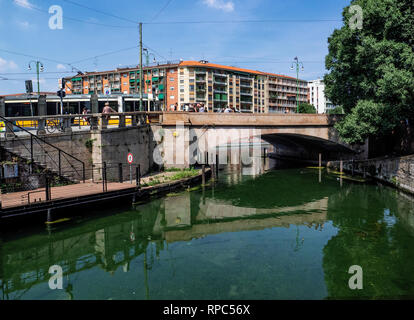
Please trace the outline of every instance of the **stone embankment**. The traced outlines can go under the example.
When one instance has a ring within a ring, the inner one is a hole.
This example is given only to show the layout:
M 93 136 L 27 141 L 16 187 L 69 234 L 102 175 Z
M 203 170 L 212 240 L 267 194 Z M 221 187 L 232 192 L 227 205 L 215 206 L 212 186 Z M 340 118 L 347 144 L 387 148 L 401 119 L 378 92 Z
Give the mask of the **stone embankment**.
M 370 177 L 374 179 L 391 185 L 399 189 L 414 195 L 414 154 L 409 156 L 399 157 L 385 157 L 359 161 L 343 161 L 343 170 L 353 173 L 361 175 L 365 177 Z M 339 168 L 341 163 L 337 160 L 332 162 L 328 162 L 328 167 L 332 167 Z

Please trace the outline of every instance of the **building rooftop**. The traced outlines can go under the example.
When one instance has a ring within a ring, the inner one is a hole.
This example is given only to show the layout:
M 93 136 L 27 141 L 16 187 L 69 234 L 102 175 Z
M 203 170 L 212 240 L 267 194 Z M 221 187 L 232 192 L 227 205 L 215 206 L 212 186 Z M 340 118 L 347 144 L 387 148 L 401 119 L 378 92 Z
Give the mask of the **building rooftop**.
M 247 73 L 258 75 L 271 76 L 284 78 L 289 79 L 296 80 L 296 78 L 284 75 L 277 74 L 242 68 L 211 63 L 204 61 L 182 61 L 178 63 L 163 64 L 152 66 L 143 67 L 144 70 L 149 69 L 159 68 L 166 67 L 187 66 L 192 67 L 204 67 L 236 72 Z M 112 70 L 103 71 L 95 72 L 86 72 L 82 74 L 80 72 L 76 75 L 64 78 L 69 80 L 75 77 L 89 76 L 96 75 L 101 75 L 110 73 L 123 72 L 127 72 L 139 69 L 139 65 L 135 67 L 119 68 Z M 305 81 L 304 79 L 299 81 Z
M 256 70 L 247 69 L 217 64 L 207 62 L 195 61 L 183 61 L 178 65 L 183 66 L 205 67 L 220 69 L 221 69 L 229 71 L 233 71 L 246 73 L 250 73 L 258 75 L 266 75 L 291 79 L 296 79 L 296 78 L 288 76 L 277 74 L 264 72 Z

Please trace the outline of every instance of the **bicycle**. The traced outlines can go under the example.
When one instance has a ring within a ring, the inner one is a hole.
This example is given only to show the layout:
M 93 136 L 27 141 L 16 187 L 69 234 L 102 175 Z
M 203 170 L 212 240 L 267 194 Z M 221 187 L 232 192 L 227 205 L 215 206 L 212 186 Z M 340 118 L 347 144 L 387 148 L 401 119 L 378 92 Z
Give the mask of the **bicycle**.
M 57 131 L 64 132 L 64 128 L 62 122 L 58 119 L 54 119 L 52 120 L 47 120 L 47 123 L 46 128 L 47 132 L 52 133 L 54 133 L 57 129 Z

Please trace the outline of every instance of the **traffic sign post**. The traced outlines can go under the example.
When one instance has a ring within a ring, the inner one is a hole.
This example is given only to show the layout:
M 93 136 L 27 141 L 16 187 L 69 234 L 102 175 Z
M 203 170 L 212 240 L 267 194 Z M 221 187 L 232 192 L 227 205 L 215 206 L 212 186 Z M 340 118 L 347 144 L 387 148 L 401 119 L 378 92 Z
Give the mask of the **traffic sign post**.
M 127 158 L 127 162 L 129 163 L 130 167 L 130 182 L 132 185 L 132 166 L 131 166 L 133 162 L 134 158 L 133 159 L 133 155 L 132 153 L 128 153 Z

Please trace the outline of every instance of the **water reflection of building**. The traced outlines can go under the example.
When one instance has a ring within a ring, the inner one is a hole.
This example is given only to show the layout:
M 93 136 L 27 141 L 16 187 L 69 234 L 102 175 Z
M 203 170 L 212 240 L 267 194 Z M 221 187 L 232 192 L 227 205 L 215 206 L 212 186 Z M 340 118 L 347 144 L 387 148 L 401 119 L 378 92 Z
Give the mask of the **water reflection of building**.
M 224 202 L 209 198 L 200 201 L 199 209 L 196 215 L 191 219 L 189 210 L 178 211 L 172 206 L 165 206 L 165 214 L 169 222 L 163 236 L 168 242 L 181 241 L 186 241 L 212 234 L 253 230 L 258 230 L 276 227 L 288 227 L 291 225 L 304 225 L 314 223 L 324 223 L 326 220 L 326 214 L 328 198 L 324 198 L 320 200 L 297 206 L 268 209 L 247 208 L 237 207 Z M 180 202 L 187 200 L 188 205 L 191 200 L 190 193 L 180 197 Z M 171 202 L 175 200 L 168 199 L 167 202 Z M 170 207 L 175 209 L 168 211 Z M 186 214 L 187 218 L 183 218 Z
M 0 275 L 3 299 L 16 298 L 34 286 L 48 281 L 50 277 L 48 273 L 50 265 L 62 265 L 65 277 L 98 267 L 112 274 L 119 269 L 129 273 L 131 261 L 142 256 L 146 279 L 154 260 L 168 243 L 188 240 L 218 233 L 243 231 L 317 223 L 323 223 L 326 219 L 327 197 L 304 204 L 264 209 L 236 206 L 227 201 L 208 196 L 201 192 L 189 193 L 185 192 L 177 196 L 156 200 L 138 207 L 133 211 L 85 222 L 73 227 L 54 232 L 50 235 L 37 235 L 11 241 L 5 241 L 0 252 Z M 240 181 L 252 178 L 239 176 Z M 147 285 L 146 292 L 149 297 L 149 289 Z M 69 294 L 74 291 L 70 287 Z

